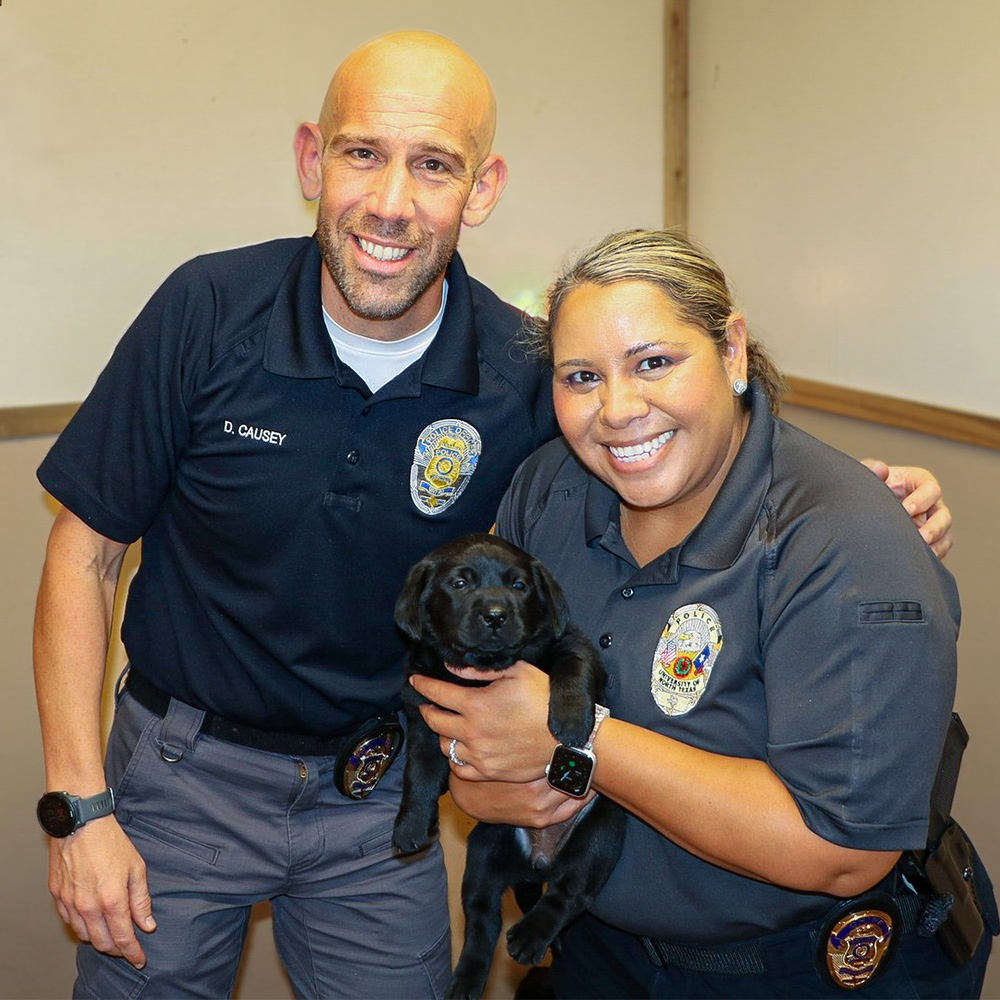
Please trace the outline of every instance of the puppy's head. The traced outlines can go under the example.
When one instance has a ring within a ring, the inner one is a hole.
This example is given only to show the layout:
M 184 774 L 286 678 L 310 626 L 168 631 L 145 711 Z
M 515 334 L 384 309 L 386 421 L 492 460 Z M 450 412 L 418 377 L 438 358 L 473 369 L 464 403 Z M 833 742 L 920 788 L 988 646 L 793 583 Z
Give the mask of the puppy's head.
M 457 539 L 432 552 L 411 569 L 396 605 L 396 624 L 409 639 L 433 647 L 447 663 L 493 669 L 514 663 L 529 649 L 563 634 L 569 620 L 569 608 L 560 587 L 546 568 L 517 547 L 493 535 L 476 534 Z

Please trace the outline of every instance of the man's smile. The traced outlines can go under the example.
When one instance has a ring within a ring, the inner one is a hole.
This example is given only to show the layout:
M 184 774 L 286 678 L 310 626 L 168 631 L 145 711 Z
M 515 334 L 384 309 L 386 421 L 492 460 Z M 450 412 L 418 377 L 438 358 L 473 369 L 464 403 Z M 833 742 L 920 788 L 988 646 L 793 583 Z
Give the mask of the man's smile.
M 364 253 L 380 261 L 396 261 L 404 258 L 413 252 L 411 248 L 397 247 L 374 242 L 361 236 L 354 237 L 358 245 Z

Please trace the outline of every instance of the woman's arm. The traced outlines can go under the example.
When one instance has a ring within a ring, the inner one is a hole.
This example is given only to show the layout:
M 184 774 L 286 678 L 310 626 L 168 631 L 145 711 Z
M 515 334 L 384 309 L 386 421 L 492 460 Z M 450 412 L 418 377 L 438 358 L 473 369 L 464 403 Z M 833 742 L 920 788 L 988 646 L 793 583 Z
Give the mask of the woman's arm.
M 840 847 L 814 834 L 806 825 L 791 795 L 767 763 L 706 752 L 619 720 L 608 719 L 599 730 L 594 747 L 598 761 L 593 786 L 693 854 L 739 874 L 791 888 L 843 896 L 852 895 L 877 882 L 894 865 L 899 852 L 865 851 Z M 419 692 L 433 702 L 421 708 L 428 725 L 441 735 L 443 751 L 454 737 L 458 742 L 457 752 L 467 765 L 452 768 L 457 805 L 484 820 L 534 826 L 558 804 L 543 778 L 555 741 L 547 727 L 548 677 L 531 665 L 519 662 L 502 678 L 481 689 L 467 688 L 417 675 L 411 681 Z M 569 814 L 580 804 L 572 799 Z

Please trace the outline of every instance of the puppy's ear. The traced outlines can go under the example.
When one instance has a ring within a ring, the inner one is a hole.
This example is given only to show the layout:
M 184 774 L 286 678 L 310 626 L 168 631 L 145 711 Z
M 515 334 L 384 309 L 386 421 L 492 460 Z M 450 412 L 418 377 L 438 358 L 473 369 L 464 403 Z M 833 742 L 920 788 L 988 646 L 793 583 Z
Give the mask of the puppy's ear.
M 394 615 L 396 624 L 409 639 L 416 640 L 421 637 L 421 617 L 423 593 L 429 581 L 432 569 L 431 564 L 425 560 L 421 560 L 411 568 L 396 603 Z
M 562 634 L 568 626 L 570 619 L 570 611 L 568 602 L 561 588 L 547 567 L 536 560 L 532 560 L 532 572 L 534 585 L 546 603 L 554 632 L 557 636 Z

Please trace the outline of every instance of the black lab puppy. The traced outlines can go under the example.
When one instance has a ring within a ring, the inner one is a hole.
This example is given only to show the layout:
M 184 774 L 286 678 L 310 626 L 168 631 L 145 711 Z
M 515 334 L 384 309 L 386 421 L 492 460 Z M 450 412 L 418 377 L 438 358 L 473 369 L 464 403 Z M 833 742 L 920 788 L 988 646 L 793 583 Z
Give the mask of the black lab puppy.
M 396 606 L 396 622 L 411 643 L 409 670 L 461 684 L 478 685 L 489 683 L 456 676 L 447 666 L 474 666 L 490 672 L 524 659 L 550 675 L 549 728 L 558 741 L 580 747 L 586 743 L 594 722 L 594 706 L 606 680 L 598 651 L 570 621 L 568 603 L 548 569 L 512 544 L 492 535 L 478 534 L 454 540 L 426 556 L 410 572 Z M 479 997 L 484 989 L 501 925 L 501 896 L 511 885 L 525 916 L 508 931 L 508 951 L 519 963 L 534 964 L 541 960 L 555 936 L 588 905 L 607 880 L 619 856 L 624 832 L 624 812 L 611 801 L 599 796 L 571 821 L 544 831 L 526 831 L 511 826 L 479 823 L 470 834 L 462 893 L 466 940 L 448 992 L 450 997 Z M 403 692 L 409 743 L 402 801 L 394 829 L 393 847 L 403 855 L 428 846 L 437 828 L 438 799 L 447 787 L 449 768 L 437 736 L 425 725 L 417 707 L 425 700 L 406 683 Z

